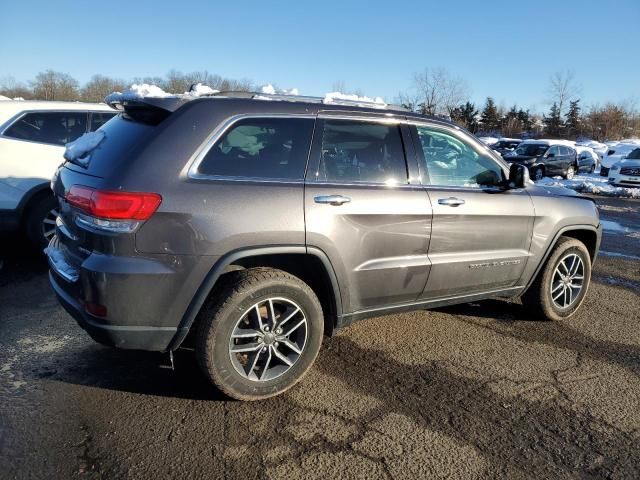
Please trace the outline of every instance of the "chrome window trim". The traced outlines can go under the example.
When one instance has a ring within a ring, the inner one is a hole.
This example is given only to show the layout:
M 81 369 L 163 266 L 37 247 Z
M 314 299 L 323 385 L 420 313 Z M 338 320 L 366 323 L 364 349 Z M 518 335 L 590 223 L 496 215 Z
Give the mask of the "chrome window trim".
M 284 179 L 273 177 L 229 176 L 219 175 L 203 174 L 198 172 L 199 166 L 213 146 L 237 123 L 242 120 L 251 119 L 273 119 L 290 118 L 311 119 L 315 120 L 316 114 L 301 114 L 277 113 L 255 114 L 241 114 L 233 115 L 217 126 L 209 136 L 197 150 L 193 158 L 188 161 L 187 177 L 194 180 L 199 180 L 243 182 L 262 183 L 281 183 L 300 184 L 304 183 L 304 171 L 301 179 Z

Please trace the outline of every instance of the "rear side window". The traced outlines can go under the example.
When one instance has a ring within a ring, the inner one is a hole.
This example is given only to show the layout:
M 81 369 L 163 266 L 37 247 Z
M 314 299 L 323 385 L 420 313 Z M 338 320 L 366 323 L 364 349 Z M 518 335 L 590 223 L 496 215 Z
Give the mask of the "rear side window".
M 351 120 L 323 120 L 322 125 L 322 134 L 321 155 L 317 181 L 345 183 L 357 182 L 388 184 L 406 184 L 408 176 L 402 140 L 399 125 Z
M 76 139 L 86 132 L 87 124 L 87 112 L 52 112 L 31 112 L 23 116 L 11 125 L 4 133 L 4 135 L 13 138 L 41 143 L 57 145 L 63 145 Z
M 90 127 L 90 131 L 94 131 L 101 127 L 105 123 L 116 115 L 116 112 L 110 113 L 112 112 L 93 112 L 91 114 Z
M 313 130 L 314 119 L 308 118 L 247 118 L 233 124 L 207 153 L 197 169 L 199 174 L 229 177 L 299 180 L 303 179 Z

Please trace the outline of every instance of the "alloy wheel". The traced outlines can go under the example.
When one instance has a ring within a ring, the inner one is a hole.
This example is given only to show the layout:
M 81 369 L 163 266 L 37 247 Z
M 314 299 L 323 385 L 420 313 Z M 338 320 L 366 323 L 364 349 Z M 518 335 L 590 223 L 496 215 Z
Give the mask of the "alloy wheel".
M 567 170 L 566 177 L 567 179 L 571 179 L 574 177 L 575 173 L 575 169 L 573 166 L 569 166 Z
M 584 285 L 584 263 L 580 256 L 574 253 L 571 253 L 562 258 L 559 262 L 554 271 L 550 288 L 552 300 L 555 306 L 560 309 L 566 309 L 572 306 L 578 298 Z
M 234 327 L 229 344 L 229 354 L 235 370 L 247 379 L 261 382 L 275 379 L 290 370 L 300 358 L 307 342 L 308 330 L 307 318 L 301 308 L 292 301 L 281 297 L 263 300 L 255 304 L 242 315 Z
M 53 238 L 55 232 L 56 222 L 59 212 L 56 208 L 49 210 L 44 218 L 42 222 L 42 234 L 47 243 Z

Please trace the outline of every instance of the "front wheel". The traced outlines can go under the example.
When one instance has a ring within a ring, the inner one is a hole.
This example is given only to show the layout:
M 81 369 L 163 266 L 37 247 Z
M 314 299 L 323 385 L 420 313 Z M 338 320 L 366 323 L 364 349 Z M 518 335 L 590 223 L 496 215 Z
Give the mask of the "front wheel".
M 222 285 L 199 314 L 196 353 L 199 364 L 209 380 L 228 396 L 241 400 L 259 400 L 280 394 L 298 382 L 313 364 L 321 345 L 324 325 L 322 309 L 317 297 L 308 285 L 299 279 L 283 271 L 269 268 L 254 268 L 228 274 Z
M 526 306 L 546 319 L 551 320 L 559 320 L 570 317 L 577 311 L 584 299 L 590 283 L 591 271 L 591 261 L 589 253 L 583 243 L 573 238 L 561 237 L 558 241 L 546 263 L 536 279 L 523 296 L 522 300 Z

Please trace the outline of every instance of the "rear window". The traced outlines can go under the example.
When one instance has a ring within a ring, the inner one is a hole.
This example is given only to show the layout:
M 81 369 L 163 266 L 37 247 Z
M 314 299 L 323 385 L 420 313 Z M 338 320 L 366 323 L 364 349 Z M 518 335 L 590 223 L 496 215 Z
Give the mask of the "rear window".
M 314 120 L 305 118 L 247 118 L 234 123 L 207 153 L 197 169 L 199 174 L 229 177 L 299 180 L 303 179 L 313 130 Z
M 101 131 L 105 132 L 104 140 L 90 153 L 87 169 L 69 162 L 64 163 L 66 167 L 75 170 L 97 176 L 103 176 L 118 165 L 120 161 L 124 161 L 129 158 L 130 153 L 134 147 L 144 139 L 156 127 L 133 120 L 127 117 L 123 114 L 121 114 L 101 126 Z
M 28 113 L 17 120 L 4 132 L 5 136 L 17 139 L 47 144 L 58 145 L 62 146 L 76 139 L 86 132 L 87 128 L 87 112 L 83 111 L 71 112 L 58 112 L 48 111 L 46 112 L 34 112 Z

